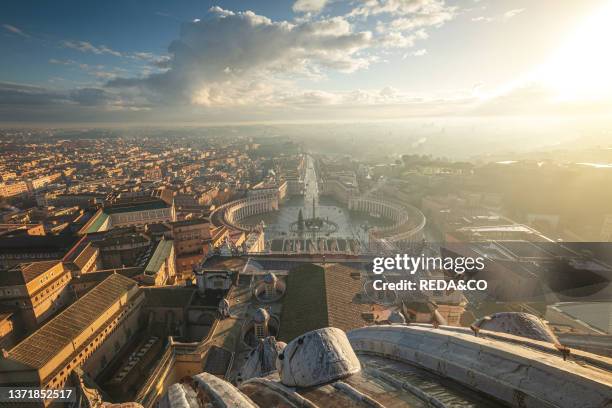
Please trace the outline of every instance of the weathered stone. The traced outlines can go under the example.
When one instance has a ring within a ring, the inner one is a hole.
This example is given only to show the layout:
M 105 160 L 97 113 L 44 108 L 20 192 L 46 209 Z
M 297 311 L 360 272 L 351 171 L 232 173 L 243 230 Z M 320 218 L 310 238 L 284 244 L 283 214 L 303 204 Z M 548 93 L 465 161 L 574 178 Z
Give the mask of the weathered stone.
M 388 319 L 388 322 L 392 324 L 406 324 L 406 320 L 403 314 L 400 312 L 396 310 L 391 313 Z
M 351 331 L 348 335 L 355 352 L 385 357 L 415 365 L 456 381 L 472 389 L 498 399 L 512 406 L 528 408 L 545 407 L 600 408 L 609 406 L 612 394 L 612 374 L 599 368 L 570 361 L 564 361 L 560 355 L 525 347 L 520 344 L 479 337 L 455 331 L 419 326 L 390 325 L 367 327 Z
M 231 384 L 209 373 L 204 372 L 193 377 L 196 386 L 207 395 L 215 407 L 242 408 L 258 408 L 248 397 L 243 394 L 235 387 Z
M 282 384 L 287 386 L 308 387 L 341 379 L 360 371 L 361 366 L 344 332 L 336 328 L 325 328 L 309 332 L 291 341 L 285 348 L 283 352 L 278 358 L 278 368 Z
M 485 317 L 474 322 L 474 326 L 484 330 L 506 333 L 552 343 L 557 345 L 558 341 L 556 336 L 550 329 L 545 322 L 533 315 L 525 313 L 511 312 L 504 312 L 502 313 L 496 313 L 490 316 Z
M 238 375 L 237 382 L 240 383 L 254 377 L 262 377 L 276 371 L 276 361 L 279 354 L 283 351 L 287 344 L 277 340 L 271 336 L 261 340 L 256 348 L 251 351 L 246 361 Z
M 263 279 L 264 283 L 272 285 L 276 284 L 276 283 L 278 279 L 275 274 L 271 272 L 267 272 L 264 276 Z
M 177 383 L 170 386 L 162 398 L 159 403 L 159 408 L 199 408 L 199 404 L 197 400 L 197 392 L 187 384 L 181 384 Z
M 255 311 L 255 312 L 253 316 L 253 321 L 258 324 L 263 324 L 269 320 L 270 316 L 267 310 L 263 309 L 264 308 L 260 308 Z

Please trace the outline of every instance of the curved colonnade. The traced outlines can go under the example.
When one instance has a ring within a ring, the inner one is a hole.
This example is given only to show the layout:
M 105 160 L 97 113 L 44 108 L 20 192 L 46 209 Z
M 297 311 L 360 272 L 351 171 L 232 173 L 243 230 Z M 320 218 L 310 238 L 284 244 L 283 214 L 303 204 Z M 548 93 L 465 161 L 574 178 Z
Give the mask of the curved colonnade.
M 426 221 L 425 217 L 420 210 L 414 207 L 380 199 L 366 197 L 350 198 L 348 202 L 348 210 L 375 214 L 392 221 L 392 225 L 372 228 L 369 232 L 371 239 L 383 239 L 390 242 L 416 242 L 422 240 L 422 234 Z M 242 219 L 279 210 L 279 200 L 277 194 L 267 194 L 243 198 L 222 205 L 212 213 L 211 219 L 216 226 L 224 226 L 247 232 L 256 230 L 258 226 L 241 224 Z
M 256 230 L 259 226 L 245 225 L 240 222 L 250 216 L 268 213 L 279 209 L 279 202 L 278 195 L 274 194 L 267 194 L 265 195 L 258 195 L 244 198 L 227 203 L 214 210 L 210 217 L 215 226 L 224 226 L 240 230 L 246 232 L 250 232 Z
M 349 199 L 348 206 L 350 211 L 364 212 L 370 214 L 377 214 L 384 218 L 393 221 L 392 225 L 381 227 L 374 227 L 369 232 L 371 239 L 384 239 L 390 242 L 397 242 L 404 241 L 409 242 L 420 241 L 422 238 L 422 233 L 426 223 L 426 219 L 422 212 L 416 208 L 408 205 L 404 205 L 380 199 L 365 197 Z

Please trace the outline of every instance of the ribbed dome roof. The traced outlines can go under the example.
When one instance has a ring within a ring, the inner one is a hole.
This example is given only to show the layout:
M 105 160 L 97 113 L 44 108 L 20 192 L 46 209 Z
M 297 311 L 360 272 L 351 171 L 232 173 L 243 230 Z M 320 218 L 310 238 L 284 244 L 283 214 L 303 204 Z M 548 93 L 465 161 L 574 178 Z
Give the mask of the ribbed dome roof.
M 311 331 L 291 341 L 286 347 L 278 359 L 278 366 L 281 382 L 287 386 L 308 387 L 344 378 L 360 371 L 361 367 L 360 363 L 344 332 L 339 329 L 330 327 Z
M 473 325 L 481 329 L 486 330 L 511 334 L 536 340 L 545 341 L 552 343 L 558 343 L 558 339 L 546 324 L 546 323 L 536 316 L 527 313 L 513 312 L 504 312 L 491 315 L 478 320 Z
M 389 322 L 393 324 L 405 324 L 406 320 L 403 314 L 400 312 L 396 310 L 391 313 L 388 319 Z
M 276 283 L 278 279 L 274 273 L 270 272 L 269 272 L 264 275 L 263 280 L 266 284 L 274 284 Z
M 253 321 L 256 323 L 261 324 L 267 321 L 270 317 L 269 312 L 262 308 L 258 308 L 255 312 L 253 316 Z

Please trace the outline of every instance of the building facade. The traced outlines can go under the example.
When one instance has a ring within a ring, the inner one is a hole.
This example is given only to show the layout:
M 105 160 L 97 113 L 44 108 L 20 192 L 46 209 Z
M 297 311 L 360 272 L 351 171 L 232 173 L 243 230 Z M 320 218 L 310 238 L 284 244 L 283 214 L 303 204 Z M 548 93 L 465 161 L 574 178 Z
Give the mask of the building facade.
M 73 300 L 69 285 L 71 278 L 71 271 L 64 267 L 62 261 L 44 261 L 20 265 L 5 273 L 0 280 L 0 304 L 8 308 L 13 308 L 21 317 L 26 329 L 31 332 L 52 315 Z
M 111 360 L 129 341 L 138 328 L 138 313 L 145 296 L 134 281 L 118 274 L 113 274 L 61 313 L 9 351 L 4 351 L 0 359 L 0 386 L 25 386 L 49 388 L 59 388 L 63 387 L 73 370 L 80 367 L 93 378 L 103 370 Z

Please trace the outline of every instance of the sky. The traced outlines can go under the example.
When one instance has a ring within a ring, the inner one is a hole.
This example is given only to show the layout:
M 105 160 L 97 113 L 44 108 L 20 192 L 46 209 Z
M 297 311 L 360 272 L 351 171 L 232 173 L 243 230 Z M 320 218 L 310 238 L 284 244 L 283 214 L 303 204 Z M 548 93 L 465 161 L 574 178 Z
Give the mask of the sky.
M 346 1 L 324 0 L 193 1 L 125 0 L 116 2 L 4 0 L 0 5 L 0 122 L 29 124 L 42 123 L 218 123 L 393 120 L 415 118 L 480 117 L 578 117 L 608 125 L 606 118 L 612 117 L 612 57 L 608 49 L 612 34 L 612 0 L 364 0 Z

